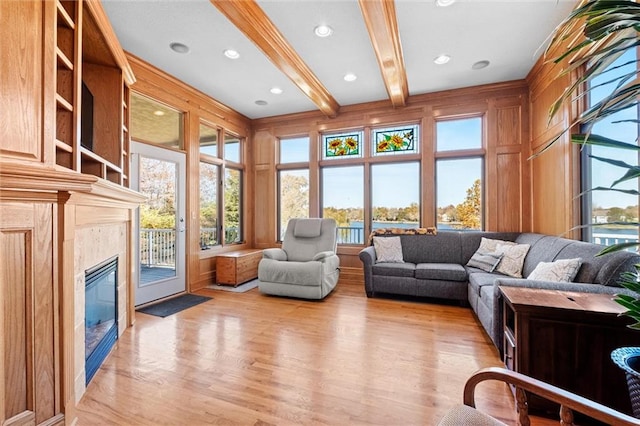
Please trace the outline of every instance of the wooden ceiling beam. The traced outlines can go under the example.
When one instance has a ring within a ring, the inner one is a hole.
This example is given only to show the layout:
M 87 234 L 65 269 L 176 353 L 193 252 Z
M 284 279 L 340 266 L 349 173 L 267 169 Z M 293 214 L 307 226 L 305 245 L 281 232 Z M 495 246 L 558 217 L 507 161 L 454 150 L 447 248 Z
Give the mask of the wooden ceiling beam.
M 254 0 L 237 1 L 221 0 L 210 0 L 213 5 L 224 15 L 262 51 L 270 60 L 302 90 L 321 111 L 329 117 L 336 117 L 340 106 L 311 70 L 295 51 L 264 12 Z
M 397 22 L 394 0 L 358 0 L 364 19 L 379 65 L 389 97 L 394 107 L 405 106 L 408 95 L 408 86 L 406 72 Z

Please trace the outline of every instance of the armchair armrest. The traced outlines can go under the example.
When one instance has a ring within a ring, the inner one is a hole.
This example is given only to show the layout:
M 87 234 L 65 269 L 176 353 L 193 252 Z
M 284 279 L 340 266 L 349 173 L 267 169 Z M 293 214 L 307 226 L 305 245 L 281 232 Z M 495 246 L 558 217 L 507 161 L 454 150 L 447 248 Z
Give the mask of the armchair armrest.
M 478 371 L 469 378 L 464 387 L 463 400 L 464 404 L 475 408 L 475 387 L 480 383 L 487 380 L 497 380 L 516 386 L 517 407 L 519 411 L 519 424 L 529 424 L 525 390 L 529 392 L 556 403 L 560 404 L 559 418 L 567 425 L 573 425 L 573 415 L 572 411 L 576 411 L 607 424 L 612 424 L 624 426 L 635 425 L 640 425 L 640 420 L 573 393 L 525 375 L 504 368 L 490 367 Z
M 263 249 L 263 259 L 270 259 L 280 261 L 285 261 L 289 258 L 288 257 L 286 253 L 283 249 L 279 248 L 271 248 L 267 249 Z
M 331 256 L 335 256 L 335 252 L 331 251 L 323 251 L 318 253 L 312 258 L 312 261 L 320 261 L 322 262 Z

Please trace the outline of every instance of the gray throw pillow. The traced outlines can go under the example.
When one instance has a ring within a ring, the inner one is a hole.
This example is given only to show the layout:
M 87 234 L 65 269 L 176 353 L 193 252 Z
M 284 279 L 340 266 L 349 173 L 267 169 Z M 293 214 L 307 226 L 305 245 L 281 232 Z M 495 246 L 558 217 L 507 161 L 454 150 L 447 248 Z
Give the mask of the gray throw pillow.
M 474 267 L 482 270 L 488 272 L 493 272 L 503 257 L 503 253 L 499 252 L 489 252 L 479 249 L 478 249 L 467 263 L 467 266 Z

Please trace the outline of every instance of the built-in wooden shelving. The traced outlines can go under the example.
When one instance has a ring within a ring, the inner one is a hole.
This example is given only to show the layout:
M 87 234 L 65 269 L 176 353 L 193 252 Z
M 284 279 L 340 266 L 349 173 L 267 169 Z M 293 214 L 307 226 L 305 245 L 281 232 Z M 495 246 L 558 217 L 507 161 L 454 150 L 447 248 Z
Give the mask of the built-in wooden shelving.
M 96 0 L 56 0 L 56 90 L 55 94 L 56 110 L 55 157 L 57 165 L 75 171 L 96 176 L 119 185 L 128 186 L 129 118 L 129 86 L 133 81 L 133 74 L 119 45 L 100 2 Z M 91 114 L 82 105 L 82 93 L 84 84 L 93 97 L 92 120 L 92 136 L 90 141 L 81 141 L 83 121 Z

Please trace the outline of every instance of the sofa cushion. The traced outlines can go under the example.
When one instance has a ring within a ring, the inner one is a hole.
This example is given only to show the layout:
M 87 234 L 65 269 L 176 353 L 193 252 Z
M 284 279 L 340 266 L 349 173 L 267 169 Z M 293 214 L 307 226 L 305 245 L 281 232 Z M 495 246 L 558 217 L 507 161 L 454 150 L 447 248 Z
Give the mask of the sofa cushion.
M 407 277 L 414 278 L 415 264 L 411 263 L 377 263 L 373 265 L 373 274 L 375 275 L 397 277 Z
M 562 249 L 557 255 L 554 260 L 575 258 L 580 257 L 584 261 L 574 281 L 586 283 L 594 283 L 599 272 L 609 261 L 614 260 L 609 256 L 605 256 L 595 257 L 604 247 L 599 245 L 580 241 L 573 241 Z
M 487 286 L 493 286 L 496 279 L 502 275 L 492 273 L 482 272 L 478 272 L 469 275 L 469 287 L 475 294 L 480 295 L 480 291 L 482 287 Z
M 462 265 L 449 263 L 420 263 L 416 265 L 415 277 L 419 279 L 444 280 L 453 281 L 467 281 L 467 273 L 465 269 Z
M 572 282 L 577 274 L 582 264 L 582 258 L 574 258 L 572 259 L 559 259 L 552 262 L 541 262 L 527 278 L 531 280 L 566 282 Z
M 524 244 L 507 243 L 505 244 L 497 244 L 496 249 L 496 253 L 502 253 L 503 257 L 497 266 L 495 271 L 506 275 L 518 278 L 522 278 L 522 271 L 525 258 L 530 248 L 530 245 Z
M 541 235 L 537 234 L 524 234 L 516 239 L 516 242 L 530 245 L 531 246 L 523 264 L 522 273 L 523 276 L 529 276 L 531 273 L 540 262 L 551 262 L 555 259 L 559 252 L 569 244 L 576 241 L 552 236 L 542 236 L 536 239 L 535 237 Z M 525 240 L 535 240 L 531 243 L 524 242 Z M 582 256 L 570 256 L 573 257 L 584 257 Z
M 460 232 L 444 231 L 434 235 L 401 235 L 404 262 L 416 263 L 457 263 L 461 265 Z
M 376 254 L 376 262 L 404 263 L 402 248 L 400 237 L 373 237 L 373 242 Z

